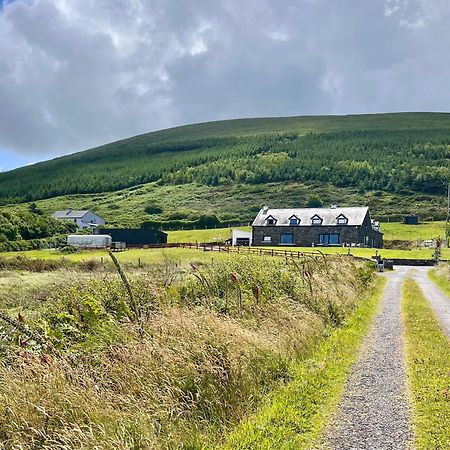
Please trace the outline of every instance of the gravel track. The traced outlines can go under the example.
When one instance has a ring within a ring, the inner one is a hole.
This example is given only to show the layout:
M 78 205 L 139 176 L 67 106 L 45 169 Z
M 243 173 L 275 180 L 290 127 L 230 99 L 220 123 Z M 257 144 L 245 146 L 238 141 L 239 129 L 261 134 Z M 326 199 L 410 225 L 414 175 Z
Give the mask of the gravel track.
M 410 409 L 406 387 L 406 373 L 402 335 L 401 304 L 401 290 L 403 282 L 411 270 L 407 268 L 398 268 L 395 272 L 388 274 L 388 281 L 381 301 L 379 313 L 375 319 L 371 330 L 364 339 L 359 359 L 355 365 L 347 383 L 338 411 L 333 422 L 325 433 L 323 448 L 339 449 L 402 450 L 412 448 L 413 437 L 410 419 Z
M 425 297 L 428 301 L 435 313 L 444 331 L 450 339 L 450 299 L 429 279 L 427 275 L 429 268 L 418 267 L 413 270 L 410 275 L 417 283 L 420 287 Z

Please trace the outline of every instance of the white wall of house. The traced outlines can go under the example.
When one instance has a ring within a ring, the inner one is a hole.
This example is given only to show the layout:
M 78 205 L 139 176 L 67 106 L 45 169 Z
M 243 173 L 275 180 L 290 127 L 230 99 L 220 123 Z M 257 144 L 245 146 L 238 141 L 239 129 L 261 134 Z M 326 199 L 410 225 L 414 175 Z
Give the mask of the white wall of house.
M 105 220 L 99 216 L 94 213 L 90 212 L 87 213 L 87 214 L 80 219 L 77 219 L 77 226 L 80 228 L 86 228 L 92 226 L 91 224 L 101 225 L 105 225 Z
M 232 245 L 235 246 L 237 245 L 237 240 L 240 239 L 249 239 L 250 246 L 252 243 L 252 232 L 245 231 L 236 229 L 232 229 Z

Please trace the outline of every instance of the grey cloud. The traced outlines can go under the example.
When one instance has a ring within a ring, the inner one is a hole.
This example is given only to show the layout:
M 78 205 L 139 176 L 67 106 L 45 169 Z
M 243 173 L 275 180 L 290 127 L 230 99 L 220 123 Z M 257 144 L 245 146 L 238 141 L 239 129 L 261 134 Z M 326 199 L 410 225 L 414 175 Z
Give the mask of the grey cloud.
M 450 13 L 447 0 L 286 0 L 279 2 L 272 0 L 223 1 L 203 0 L 16 0 L 0 10 L 0 147 L 31 154 L 62 154 L 151 130 L 187 123 L 237 117 L 306 114 L 349 113 L 401 110 L 446 110 L 450 99 L 447 89 L 449 62 L 445 57 L 450 39 L 446 24 Z

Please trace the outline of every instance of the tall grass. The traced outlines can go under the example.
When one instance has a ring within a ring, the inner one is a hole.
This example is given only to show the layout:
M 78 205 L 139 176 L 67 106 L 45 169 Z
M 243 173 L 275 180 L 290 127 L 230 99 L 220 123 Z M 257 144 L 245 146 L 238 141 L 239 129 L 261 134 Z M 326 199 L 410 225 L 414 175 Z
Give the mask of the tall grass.
M 215 444 L 244 417 L 254 410 L 269 391 L 290 379 L 292 363 L 322 339 L 326 330 L 338 327 L 355 307 L 371 281 L 371 269 L 350 258 L 320 259 L 297 263 L 248 257 L 210 264 L 150 268 L 147 273 L 127 274 L 130 287 L 144 327 L 144 334 L 131 309 L 130 298 L 122 281 L 111 273 L 101 273 L 98 278 L 74 282 L 55 290 L 42 304 L 38 314 L 32 319 L 24 318 L 30 328 L 37 330 L 52 344 L 52 350 L 44 351 L 37 341 L 23 338 L 19 330 L 3 328 L 5 338 L 0 345 L 0 440 L 5 448 L 122 448 L 198 448 Z

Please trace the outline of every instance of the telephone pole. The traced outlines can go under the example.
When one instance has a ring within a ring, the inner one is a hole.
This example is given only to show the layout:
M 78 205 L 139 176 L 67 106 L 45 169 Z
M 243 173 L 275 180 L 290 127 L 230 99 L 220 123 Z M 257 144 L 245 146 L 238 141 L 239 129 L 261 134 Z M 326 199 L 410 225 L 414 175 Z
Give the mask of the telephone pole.
M 445 233 L 447 244 L 448 247 L 449 245 L 450 225 L 449 223 L 450 215 L 450 182 L 448 182 L 447 189 L 447 211 L 445 229 Z

